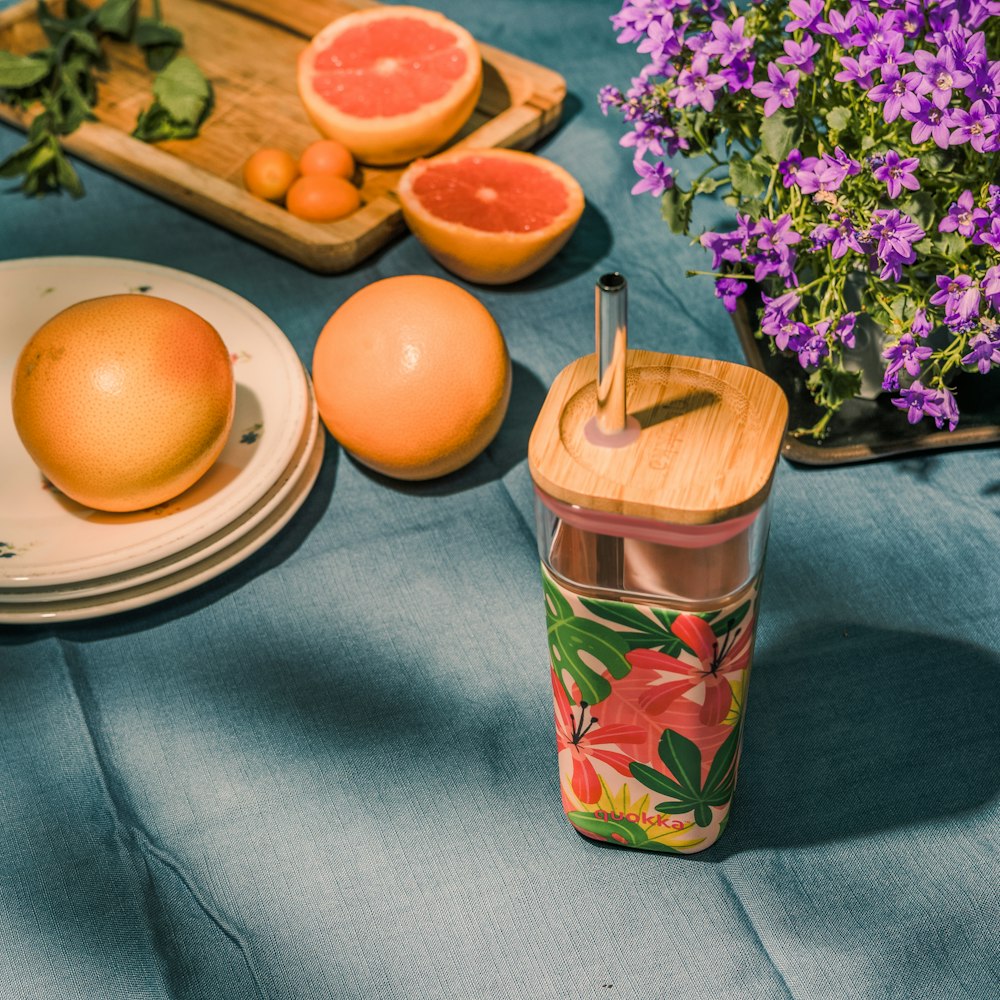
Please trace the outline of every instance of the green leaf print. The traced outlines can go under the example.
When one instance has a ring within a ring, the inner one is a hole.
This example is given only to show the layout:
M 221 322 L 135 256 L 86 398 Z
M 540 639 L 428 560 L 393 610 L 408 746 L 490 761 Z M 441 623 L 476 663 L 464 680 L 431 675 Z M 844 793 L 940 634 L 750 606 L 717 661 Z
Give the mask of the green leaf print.
M 568 671 L 579 689 L 581 700 L 592 706 L 610 695 L 611 685 L 607 678 L 581 656 L 581 651 L 603 666 L 613 678 L 625 677 L 631 668 L 625 657 L 630 648 L 621 635 L 604 625 L 574 615 L 571 606 L 552 581 L 543 573 L 543 585 L 545 597 L 549 644 L 553 667 L 570 701 L 575 701 L 562 676 L 562 670 Z
M 669 627 L 678 614 L 664 609 L 652 609 L 657 621 L 648 617 L 634 605 L 616 601 L 587 598 L 581 598 L 581 604 L 594 615 L 606 621 L 625 627 L 629 631 L 617 633 L 627 642 L 630 649 L 641 648 L 658 648 L 670 655 L 676 655 L 683 647 L 678 638 L 670 632 Z
M 665 730 L 659 744 L 659 756 L 669 771 L 669 775 L 643 763 L 633 762 L 630 767 L 631 774 L 647 787 L 671 800 L 657 805 L 656 811 L 673 815 L 693 811 L 697 826 L 708 826 L 712 819 L 711 807 L 721 807 L 731 799 L 735 786 L 737 753 L 740 739 L 740 727 L 735 725 L 732 731 L 717 751 L 703 786 L 700 779 L 702 762 L 701 750 L 691 740 L 672 730 Z
M 580 830 L 601 838 L 634 847 L 638 847 L 673 854 L 681 853 L 669 845 L 662 842 L 651 839 L 639 824 L 623 819 L 603 819 L 585 811 L 571 811 L 567 815 L 572 824 Z

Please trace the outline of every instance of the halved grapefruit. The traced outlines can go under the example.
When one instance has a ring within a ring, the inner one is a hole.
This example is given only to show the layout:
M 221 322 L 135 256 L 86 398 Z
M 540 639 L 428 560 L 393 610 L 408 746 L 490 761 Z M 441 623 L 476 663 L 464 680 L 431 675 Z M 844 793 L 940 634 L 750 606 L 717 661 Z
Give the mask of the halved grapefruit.
M 413 162 L 401 176 L 397 191 L 408 227 L 436 260 L 459 277 L 482 284 L 505 284 L 526 277 L 550 261 L 568 241 L 582 214 L 585 202 L 580 184 L 563 167 L 532 153 L 503 149 L 459 149 Z
M 460 130 L 474 110 L 482 89 L 482 64 L 479 49 L 470 33 L 439 13 L 408 5 L 360 10 L 336 19 L 321 30 L 299 56 L 297 75 L 298 91 L 311 120 L 325 137 L 340 141 L 363 163 L 375 165 L 401 164 L 440 148 Z

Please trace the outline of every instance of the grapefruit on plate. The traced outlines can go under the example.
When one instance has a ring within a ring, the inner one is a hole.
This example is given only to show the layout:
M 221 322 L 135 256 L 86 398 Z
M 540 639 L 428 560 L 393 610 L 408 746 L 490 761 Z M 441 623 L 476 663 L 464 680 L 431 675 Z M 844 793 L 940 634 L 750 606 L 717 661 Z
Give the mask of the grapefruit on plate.
M 355 11 L 331 22 L 313 38 L 299 57 L 297 71 L 298 92 L 310 118 L 323 135 L 343 143 L 360 162 L 375 165 L 401 164 L 440 148 L 460 130 L 474 110 L 482 89 L 482 61 L 476 41 L 465 29 L 436 12 L 409 6 L 389 6 Z
M 402 275 L 373 282 L 352 295 L 333 313 L 321 332 L 313 352 L 312 375 L 319 412 L 330 433 L 360 462 L 385 475 L 404 480 L 425 480 L 450 473 L 474 459 L 494 438 L 505 416 L 511 391 L 511 362 L 501 330 L 488 310 L 479 300 L 453 282 L 432 276 Z
M 230 354 L 215 328 L 190 309 L 162 298 L 137 293 L 105 296 L 82 301 L 51 317 L 26 343 L 15 365 L 11 402 L 15 427 L 29 455 L 52 484 L 82 505 L 108 511 L 134 511 L 165 502 L 191 486 L 212 466 L 225 444 L 233 420 L 235 391 Z
M 459 149 L 412 163 L 399 179 L 398 192 L 405 220 L 416 237 L 443 266 L 465 280 L 486 284 L 502 284 L 516 281 L 533 273 L 553 258 L 569 239 L 584 210 L 584 195 L 578 182 L 563 167 L 532 153 L 503 149 Z

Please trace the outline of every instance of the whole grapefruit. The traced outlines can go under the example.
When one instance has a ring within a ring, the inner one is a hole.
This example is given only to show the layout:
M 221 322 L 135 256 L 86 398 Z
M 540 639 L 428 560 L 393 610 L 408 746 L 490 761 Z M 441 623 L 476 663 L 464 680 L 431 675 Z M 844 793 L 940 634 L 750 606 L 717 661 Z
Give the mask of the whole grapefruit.
M 437 12 L 411 6 L 379 6 L 346 14 L 324 27 L 301 53 L 297 68 L 298 93 L 309 116 L 324 137 L 342 142 L 359 162 L 375 165 L 400 164 L 439 149 L 459 131 L 473 113 L 482 90 L 482 58 L 472 34 Z
M 137 293 L 105 296 L 79 302 L 51 318 L 27 341 L 15 365 L 11 398 L 15 429 L 30 456 L 53 485 L 80 504 L 107 511 L 135 511 L 165 502 L 187 489 L 212 466 L 225 444 L 234 416 L 235 388 L 230 355 L 218 332 L 207 321 L 180 303 Z
M 407 275 L 378 280 L 355 293 L 334 312 L 321 332 L 314 351 L 312 374 L 320 415 L 333 436 L 359 461 L 382 474 L 405 480 L 425 480 L 450 473 L 476 458 L 499 431 L 510 399 L 511 365 L 504 337 L 492 315 L 478 299 L 452 282 L 429 276 Z

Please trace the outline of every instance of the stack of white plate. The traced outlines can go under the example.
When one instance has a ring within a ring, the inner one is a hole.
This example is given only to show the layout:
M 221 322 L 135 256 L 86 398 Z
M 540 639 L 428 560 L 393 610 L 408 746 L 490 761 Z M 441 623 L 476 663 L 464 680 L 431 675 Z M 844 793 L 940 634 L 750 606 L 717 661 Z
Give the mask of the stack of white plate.
M 184 272 L 146 263 L 91 257 L 50 257 L 0 263 L 0 388 L 0 398 L 8 399 L 14 365 L 24 343 L 48 318 L 78 301 L 106 294 L 142 292 L 176 301 L 202 316 L 217 329 L 233 356 L 237 403 L 231 434 L 217 462 L 194 486 L 170 502 L 136 513 L 105 513 L 81 506 L 51 487 L 28 456 L 14 428 L 9 402 L 0 413 L 0 623 L 35 623 L 92 618 L 143 606 L 190 589 L 247 558 L 275 535 L 301 506 L 317 478 L 323 455 L 324 437 L 308 377 L 293 347 L 278 327 L 256 307 L 225 288 Z

